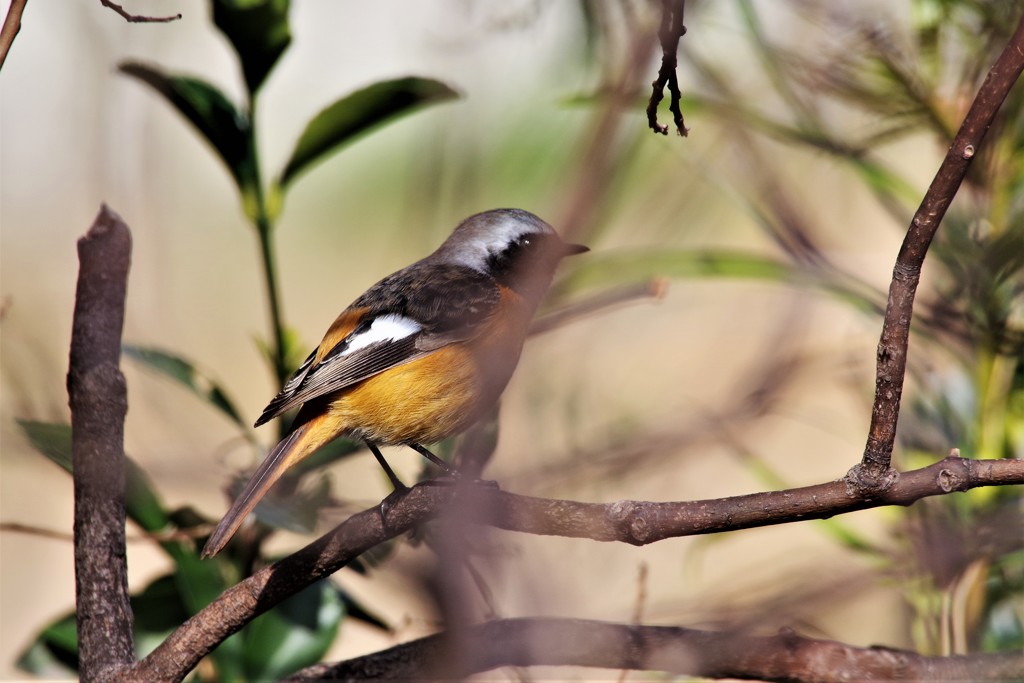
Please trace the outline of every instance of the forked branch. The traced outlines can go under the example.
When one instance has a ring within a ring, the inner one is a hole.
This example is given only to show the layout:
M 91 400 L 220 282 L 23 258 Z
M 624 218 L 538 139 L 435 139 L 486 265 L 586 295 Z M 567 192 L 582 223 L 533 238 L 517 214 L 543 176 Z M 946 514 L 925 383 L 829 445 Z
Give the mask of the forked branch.
M 925 256 L 938 227 L 965 177 L 971 161 L 977 155 L 985 135 L 1007 95 L 1024 69 L 1024 15 L 1013 36 L 988 73 L 940 167 L 913 218 L 896 260 L 877 354 L 876 387 L 869 432 L 862 461 L 851 473 L 852 478 L 866 488 L 884 488 L 892 483 L 895 474 L 890 467 L 906 369 L 910 327 L 914 300 Z
M 671 538 L 831 517 L 841 513 L 888 505 L 908 505 L 922 498 L 991 485 L 1024 484 L 1024 460 L 972 460 L 951 456 L 928 467 L 903 474 L 887 491 L 875 496 L 843 480 L 803 488 L 703 501 L 658 503 L 627 500 L 605 504 L 535 498 L 473 486 L 418 485 L 389 509 L 386 527 L 377 506 L 356 514 L 316 541 L 225 591 L 220 597 L 170 635 L 167 640 L 119 680 L 125 681 L 180 680 L 211 650 L 258 615 L 320 579 L 335 572 L 368 549 L 445 514 L 517 532 L 623 542 L 638 546 Z

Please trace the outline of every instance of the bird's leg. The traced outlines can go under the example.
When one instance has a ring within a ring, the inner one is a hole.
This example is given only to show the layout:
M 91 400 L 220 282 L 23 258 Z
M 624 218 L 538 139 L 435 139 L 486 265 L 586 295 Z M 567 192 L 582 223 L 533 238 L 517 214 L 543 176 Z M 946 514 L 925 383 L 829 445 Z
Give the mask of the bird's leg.
M 393 487 L 394 491 L 405 491 L 409 488 L 399 479 L 385 459 L 376 444 L 368 440 L 364 440 L 366 444 L 380 464 Z
M 384 498 L 381 502 L 379 508 L 382 523 L 385 529 L 389 527 L 387 517 L 389 510 L 403 497 L 407 494 L 410 490 L 397 476 L 384 458 L 379 448 L 372 441 L 366 440 L 364 441 L 373 454 L 385 472 L 393 487 L 393 491 Z
M 441 469 L 450 477 L 456 481 L 460 479 L 460 475 L 457 471 L 453 469 L 444 461 L 419 443 L 409 443 L 408 445 Z
M 455 482 L 462 481 L 462 475 L 425 447 L 418 443 L 410 443 L 409 446 L 421 454 L 444 471 L 446 475 L 452 478 Z M 488 480 L 478 480 L 471 482 L 474 484 L 481 485 L 488 488 L 499 488 L 497 482 Z M 438 485 L 443 482 L 437 481 Z

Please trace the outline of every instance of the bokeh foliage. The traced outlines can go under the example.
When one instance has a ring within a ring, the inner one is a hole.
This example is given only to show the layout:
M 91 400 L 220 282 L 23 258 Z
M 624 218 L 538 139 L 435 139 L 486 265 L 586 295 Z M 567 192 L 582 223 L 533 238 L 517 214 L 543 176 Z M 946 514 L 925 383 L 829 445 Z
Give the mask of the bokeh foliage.
M 818 291 L 871 318 L 879 320 L 886 294 L 831 256 L 825 236 L 801 215 L 799 193 L 769 180 L 781 176 L 770 155 L 757 153 L 763 140 L 827 156 L 900 224 L 906 225 L 924 190 L 878 153 L 903 139 L 926 136 L 940 149 L 947 145 L 994 57 L 1005 43 L 1021 8 L 999 0 L 915 0 L 907 34 L 829 3 L 793 3 L 810 10 L 831 47 L 802 50 L 775 40 L 765 25 L 763 4 L 740 0 L 731 4 L 742 20 L 744 43 L 753 51 L 770 89 L 770 102 L 748 95 L 727 65 L 685 48 L 681 59 L 692 81 L 683 104 L 688 122 L 729 129 L 760 185 L 741 177 L 721 179 L 770 244 L 772 250 L 640 247 L 597 254 L 559 284 L 561 294 L 647 281 L 651 277 L 747 280 Z M 967 457 L 1024 457 L 1024 96 L 1017 87 L 1002 109 L 968 180 L 938 234 L 928 264 L 937 271 L 933 287 L 919 296 L 912 352 L 937 361 L 913 365 L 917 386 L 901 415 L 898 457 L 906 468 L 929 463 L 956 444 Z M 213 21 L 236 49 L 248 99 L 237 104 L 208 81 L 137 63 L 123 64 L 120 71 L 152 89 L 204 138 L 231 175 L 259 243 L 272 329 L 260 345 L 276 378 L 282 383 L 307 350 L 287 324 L 279 301 L 273 235 L 288 190 L 320 161 L 398 117 L 456 97 L 456 89 L 439 81 L 411 76 L 384 81 L 338 98 L 309 121 L 280 172 L 267 176 L 261 170 L 254 132 L 259 92 L 291 41 L 288 1 L 213 1 Z M 922 652 L 996 651 L 1024 648 L 1024 552 L 1004 531 L 1022 526 L 1020 491 L 996 487 L 930 500 L 890 516 L 892 539 L 869 539 L 835 519 L 819 523 L 832 542 L 876 561 L 886 579 L 900 582 L 913 616 L 908 629 Z M 274 527 L 311 529 L 316 508 L 327 496 L 322 467 L 354 450 L 355 446 L 341 441 L 290 473 L 299 504 L 284 509 L 271 500 L 256 509 L 261 526 L 212 561 L 197 560 L 210 521 L 190 509 L 168 510 L 144 472 L 129 460 L 127 515 L 161 547 L 175 567 L 132 596 L 140 655 L 262 561 L 259 544 Z M 261 680 L 281 677 L 321 659 L 347 617 L 384 627 L 378 618 L 330 582 L 321 582 L 274 609 L 218 648 L 211 656 L 215 672 L 200 668 L 196 680 Z M 244 438 L 256 443 L 225 387 L 196 363 L 166 349 L 125 347 L 128 358 L 183 386 L 230 421 Z M 48 626 L 20 660 L 25 669 L 42 674 L 77 665 L 73 613 Z M 70 472 L 70 430 L 64 425 L 23 422 L 22 428 L 37 448 Z M 594 2 L 581 2 L 580 25 L 593 61 L 608 53 L 608 28 Z M 643 159 L 642 124 L 617 147 L 614 162 L 630 178 Z M 789 484 L 753 453 L 750 468 L 766 484 L 780 488 Z M 573 106 L 596 109 L 606 104 L 607 87 L 566 101 Z M 866 123 L 851 129 L 850 111 Z M 623 193 L 634 188 L 623 183 L 611 189 Z M 698 31 L 700 13 L 687 20 Z M 621 72 L 605 63 L 606 77 Z

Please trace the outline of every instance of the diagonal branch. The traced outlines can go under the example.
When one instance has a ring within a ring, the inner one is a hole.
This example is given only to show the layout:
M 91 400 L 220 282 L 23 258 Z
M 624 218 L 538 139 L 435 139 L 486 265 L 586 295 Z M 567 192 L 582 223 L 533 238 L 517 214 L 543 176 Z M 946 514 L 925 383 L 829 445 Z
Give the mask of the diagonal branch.
M 121 338 L 131 246 L 130 232 L 119 216 L 103 205 L 91 229 L 78 243 L 80 268 L 77 286 L 67 384 L 71 410 L 74 495 L 74 546 L 77 624 L 80 653 L 80 674 L 83 681 L 106 680 L 112 672 L 135 662 L 131 628 L 132 619 L 128 598 L 125 535 L 125 467 L 123 437 L 127 400 L 125 382 L 119 368 Z
M 0 67 L 1 69 L 15 38 L 20 31 L 21 27 L 21 19 L 27 0 L 12 0 L 9 6 L 8 11 L 0 31 Z
M 444 655 L 449 651 L 444 633 L 405 643 L 382 651 L 335 664 L 314 665 L 285 680 L 294 683 L 302 681 L 384 679 L 419 680 L 426 678 L 462 679 L 473 674 L 507 666 L 573 666 L 665 672 L 686 677 L 749 679 L 768 681 L 831 683 L 863 680 L 886 681 L 1004 681 L 1024 677 L 1024 659 L 1014 654 L 932 657 L 882 647 L 860 648 L 833 641 L 805 638 L 786 630 L 774 636 L 756 636 L 738 632 L 711 632 L 671 626 L 628 625 L 589 620 L 546 618 L 522 618 L 491 621 L 465 630 L 458 635 L 466 655 L 457 664 Z
M 205 655 L 255 617 L 314 582 L 333 573 L 370 548 L 445 514 L 511 531 L 619 542 L 642 545 L 665 539 L 830 517 L 851 511 L 889 505 L 909 505 L 922 498 L 991 485 L 1024 484 L 1024 460 L 969 460 L 953 455 L 923 469 L 903 473 L 890 489 L 874 495 L 844 480 L 794 489 L 703 501 L 658 503 L 627 500 L 604 504 L 534 498 L 478 487 L 418 485 L 389 509 L 386 527 L 377 506 L 356 514 L 325 535 L 299 551 L 235 585 L 184 624 L 146 658 L 119 677 L 118 681 L 180 681 Z
M 656 277 L 644 282 L 608 289 L 562 309 L 554 311 L 534 320 L 528 330 L 531 336 L 547 333 L 571 322 L 606 309 L 642 299 L 663 299 L 668 291 L 669 283 L 667 278 Z
M 876 388 L 869 433 L 862 461 L 850 472 L 859 485 L 879 489 L 892 484 L 894 472 L 890 468 L 907 360 L 909 333 L 915 295 L 926 253 L 941 222 L 1002 103 L 1024 69 L 1024 15 L 1007 46 L 989 71 L 938 171 L 913 218 L 897 258 L 890 287 L 884 322 L 877 352 Z

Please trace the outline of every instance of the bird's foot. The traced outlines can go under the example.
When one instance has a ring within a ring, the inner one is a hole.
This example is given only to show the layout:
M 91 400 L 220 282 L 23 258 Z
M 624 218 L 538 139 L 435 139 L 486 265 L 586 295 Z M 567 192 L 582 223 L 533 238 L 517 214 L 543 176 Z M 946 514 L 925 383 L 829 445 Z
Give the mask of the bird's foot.
M 379 505 L 379 511 L 384 529 L 388 530 L 392 528 L 388 521 L 389 512 L 412 490 L 403 484 L 399 483 L 399 485 L 394 487 L 393 491 L 382 500 Z

